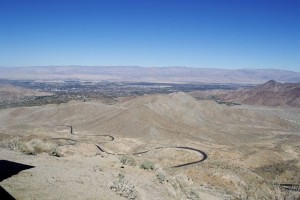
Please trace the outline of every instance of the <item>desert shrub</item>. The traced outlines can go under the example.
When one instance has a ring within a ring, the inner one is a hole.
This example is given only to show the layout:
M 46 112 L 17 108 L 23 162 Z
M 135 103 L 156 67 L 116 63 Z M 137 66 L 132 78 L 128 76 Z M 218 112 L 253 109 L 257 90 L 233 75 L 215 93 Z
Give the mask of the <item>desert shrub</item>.
M 22 148 L 23 150 L 23 145 L 19 140 L 18 138 L 11 138 L 7 143 L 7 145 L 3 145 L 6 147 L 12 150 L 17 151 L 21 151 Z
M 137 164 L 134 158 L 128 155 L 124 155 L 124 156 L 119 157 L 120 162 L 124 165 L 136 166 Z
M 164 174 L 160 173 L 159 174 L 158 172 L 157 177 L 159 181 L 159 183 L 163 183 L 164 182 L 166 177 L 165 176 Z
M 33 150 L 33 154 L 37 154 L 45 152 L 48 152 L 50 149 L 49 144 L 46 143 L 41 140 L 37 139 L 34 139 L 25 144 L 25 146 L 31 147 Z
M 200 200 L 200 198 L 196 191 L 192 190 L 191 190 L 188 192 L 187 199 L 194 200 Z
M 143 161 L 140 165 L 140 168 L 147 170 L 150 170 L 148 169 L 153 170 L 154 170 L 154 163 L 148 160 Z
M 29 155 L 34 155 L 39 154 L 44 152 L 49 153 L 51 150 L 51 146 L 47 143 L 46 143 L 39 139 L 34 139 L 24 143 L 23 148 L 24 149 L 21 149 L 22 152 Z
M 8 148 L 15 151 L 19 151 L 25 153 L 23 154 L 31 155 L 35 155 L 36 153 L 33 147 L 33 146 L 35 142 L 26 142 L 28 143 L 20 141 L 19 138 L 14 138 L 10 139 L 10 140 L 8 144 Z
M 119 173 L 118 176 L 117 180 L 113 182 L 113 183 L 110 187 L 110 189 L 119 195 L 128 199 L 135 200 L 141 199 L 140 198 L 140 196 L 138 192 L 135 188 L 133 184 L 132 184 L 126 180 L 124 174 Z
M 9 140 L 7 147 L 12 150 L 21 152 L 28 155 L 34 155 L 42 153 L 47 153 L 50 155 L 56 156 L 60 156 L 58 149 L 56 147 L 49 143 L 47 143 L 39 139 L 33 139 L 29 141 L 20 141 L 19 138 L 13 138 Z
M 53 146 L 50 152 L 49 151 L 49 155 L 53 156 L 60 157 L 61 155 L 57 147 Z

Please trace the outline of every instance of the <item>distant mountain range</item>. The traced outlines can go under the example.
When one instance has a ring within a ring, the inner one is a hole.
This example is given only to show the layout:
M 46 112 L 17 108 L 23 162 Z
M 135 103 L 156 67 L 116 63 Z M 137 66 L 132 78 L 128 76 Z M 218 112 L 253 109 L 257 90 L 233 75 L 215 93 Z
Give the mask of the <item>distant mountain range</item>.
M 231 101 L 246 104 L 254 105 L 273 106 L 289 106 L 300 107 L 300 83 L 281 83 L 271 80 L 263 84 L 250 89 L 245 89 L 229 92 L 225 94 L 219 95 L 220 98 L 226 101 Z
M 148 67 L 120 66 L 108 67 L 102 66 L 98 67 L 94 66 L 43 66 L 41 67 L 0 67 L 0 79 L 34 80 L 71 80 L 94 81 L 120 81 L 143 82 L 179 83 L 189 83 L 193 82 L 202 83 L 229 83 L 252 84 L 260 84 L 270 80 L 275 80 L 279 82 L 300 82 L 300 72 L 296 72 L 273 69 L 239 69 L 231 70 L 223 69 L 201 68 L 179 67 Z

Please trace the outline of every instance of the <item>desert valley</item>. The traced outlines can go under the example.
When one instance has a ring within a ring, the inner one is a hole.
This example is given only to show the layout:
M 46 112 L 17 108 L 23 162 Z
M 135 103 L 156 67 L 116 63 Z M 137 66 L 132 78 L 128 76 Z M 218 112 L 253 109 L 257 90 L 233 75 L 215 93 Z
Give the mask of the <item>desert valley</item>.
M 87 0 L 0 0 L 0 200 L 300 200 L 300 15 L 300 0 Z
M 86 74 L 73 80 L 63 81 L 64 77 L 54 77 L 38 81 L 10 79 L 2 80 L 0 91 L 0 142 L 1 194 L 7 198 L 24 199 L 209 199 L 299 199 L 300 191 L 300 85 L 297 81 L 300 75 L 294 73 L 292 83 L 253 79 L 253 77 L 244 78 L 248 82 L 241 82 L 237 79 L 221 83 L 187 82 L 185 76 L 163 82 L 140 82 L 140 77 L 136 81 L 86 80 Z M 276 80 L 279 75 L 268 77 Z

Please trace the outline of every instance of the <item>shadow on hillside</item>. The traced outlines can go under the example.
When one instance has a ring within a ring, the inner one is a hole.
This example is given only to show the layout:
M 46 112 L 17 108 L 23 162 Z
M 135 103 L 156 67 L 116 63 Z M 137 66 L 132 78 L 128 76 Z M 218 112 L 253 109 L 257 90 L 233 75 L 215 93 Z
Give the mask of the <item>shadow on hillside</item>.
M 35 167 L 33 166 L 27 165 L 10 161 L 4 160 L 0 160 L 0 182 L 12 176 L 17 174 L 21 171 L 29 169 Z M 4 199 L 14 199 L 5 189 L 0 186 L 0 197 Z
M 0 195 L 1 199 L 6 200 L 15 200 L 15 198 L 13 197 L 5 190 L 0 186 Z

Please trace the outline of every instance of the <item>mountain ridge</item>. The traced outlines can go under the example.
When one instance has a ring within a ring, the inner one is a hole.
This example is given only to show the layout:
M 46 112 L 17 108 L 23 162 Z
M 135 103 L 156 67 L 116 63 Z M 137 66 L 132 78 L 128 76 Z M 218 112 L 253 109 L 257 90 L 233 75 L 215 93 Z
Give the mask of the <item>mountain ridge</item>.
M 227 101 L 233 101 L 245 104 L 255 105 L 270 106 L 285 106 L 300 107 L 300 83 L 280 83 L 273 80 L 267 82 L 250 89 L 246 89 L 235 91 L 220 95 L 220 98 Z

